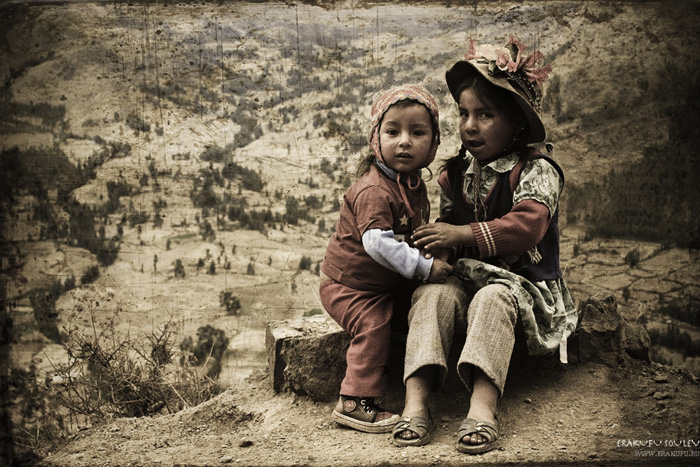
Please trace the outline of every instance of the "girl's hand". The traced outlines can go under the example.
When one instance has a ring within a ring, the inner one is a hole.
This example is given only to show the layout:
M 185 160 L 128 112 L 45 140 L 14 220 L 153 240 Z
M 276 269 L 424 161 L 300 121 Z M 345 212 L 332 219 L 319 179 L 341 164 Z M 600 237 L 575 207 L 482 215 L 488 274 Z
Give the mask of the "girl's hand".
M 443 248 L 439 248 L 432 251 L 421 250 L 421 252 L 426 259 L 437 258 L 447 262 L 449 262 L 450 256 L 452 252 L 452 249 Z
M 467 225 L 458 226 L 442 222 L 436 222 L 438 223 L 426 224 L 417 227 L 412 236 L 415 247 L 430 251 L 445 248 L 452 248 L 462 244 L 472 247 L 475 242 L 471 227 Z
M 442 260 L 435 258 L 433 262 L 427 282 L 432 283 L 444 283 L 449 275 L 452 273 L 452 266 L 448 263 Z

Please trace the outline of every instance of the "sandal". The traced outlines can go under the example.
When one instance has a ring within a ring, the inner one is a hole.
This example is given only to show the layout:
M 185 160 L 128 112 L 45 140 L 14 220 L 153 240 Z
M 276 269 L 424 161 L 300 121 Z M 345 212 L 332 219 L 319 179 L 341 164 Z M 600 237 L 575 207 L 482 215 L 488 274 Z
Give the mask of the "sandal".
M 335 408 L 332 413 L 332 419 L 337 423 L 363 432 L 372 433 L 390 433 L 399 416 L 395 414 L 388 418 L 380 421 L 376 421 L 378 414 L 387 411 L 374 404 L 374 398 L 369 398 L 345 396 L 340 395 L 340 402 L 342 406 L 342 412 Z
M 431 433 L 435 426 L 430 418 L 418 416 L 412 417 L 401 417 L 392 430 L 391 441 L 394 445 L 401 447 L 410 446 L 422 446 L 426 444 L 430 441 Z M 410 431 L 418 435 L 418 438 L 408 439 L 404 439 L 397 436 L 400 433 L 405 431 Z
M 461 452 L 472 454 L 476 454 L 486 452 L 492 450 L 497 446 L 499 438 L 499 432 L 497 424 L 493 424 L 488 422 L 480 421 L 470 418 L 468 418 L 463 421 L 458 433 L 457 449 Z M 461 441 L 465 436 L 477 434 L 485 438 L 486 442 L 479 444 L 467 444 Z

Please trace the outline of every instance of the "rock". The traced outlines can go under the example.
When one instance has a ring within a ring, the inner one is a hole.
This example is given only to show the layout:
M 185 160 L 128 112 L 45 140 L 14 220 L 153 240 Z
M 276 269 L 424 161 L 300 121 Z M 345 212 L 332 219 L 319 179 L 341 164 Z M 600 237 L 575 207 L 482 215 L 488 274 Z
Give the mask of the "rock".
M 349 335 L 327 315 L 289 320 L 268 322 L 266 333 L 266 346 L 268 354 L 268 366 L 275 392 L 291 391 L 300 395 L 307 395 L 314 400 L 328 402 L 335 400 L 338 396 L 340 385 L 346 369 L 345 355 L 350 341 Z
M 579 325 L 571 339 L 570 352 L 577 355 L 574 362 L 583 363 L 590 361 L 598 362 L 614 367 L 633 358 L 649 362 L 650 338 L 645 328 L 638 324 L 626 322 L 619 313 L 617 307 L 617 302 L 614 295 L 610 295 L 601 300 L 592 297 L 582 303 Z
M 266 337 L 269 370 L 274 390 L 278 392 L 288 391 L 307 396 L 316 401 L 329 402 L 337 398 L 346 367 L 345 355 L 350 341 L 349 335 L 326 315 L 280 321 L 270 321 L 267 326 Z M 579 326 L 569 339 L 568 351 L 571 364 L 584 363 L 591 361 L 614 367 L 635 358 L 649 363 L 650 338 L 646 330 L 639 324 L 626 322 L 619 313 L 614 295 L 610 295 L 601 300 L 592 297 L 582 303 Z M 402 355 L 397 364 L 401 367 Z M 524 400 L 530 404 L 532 400 Z
M 631 322 L 627 322 L 623 320 L 622 324 L 623 324 L 621 336 L 621 344 L 627 354 L 634 359 L 642 360 L 648 363 L 651 361 L 649 351 L 650 351 L 651 343 L 650 337 L 646 329 L 638 323 Z
M 669 382 L 668 378 L 664 375 L 656 375 L 654 379 L 654 382 L 657 383 L 667 383 Z

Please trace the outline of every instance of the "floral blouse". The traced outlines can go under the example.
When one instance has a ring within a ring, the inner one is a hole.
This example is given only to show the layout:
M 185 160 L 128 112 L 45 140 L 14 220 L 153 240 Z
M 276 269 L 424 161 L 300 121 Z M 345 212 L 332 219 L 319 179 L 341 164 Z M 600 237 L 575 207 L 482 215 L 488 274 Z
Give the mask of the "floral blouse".
M 575 304 L 563 279 L 531 282 L 523 277 L 507 270 L 472 258 L 462 258 L 457 261 L 454 270 L 456 275 L 480 288 L 488 284 L 495 283 L 506 285 L 512 292 L 517 302 L 529 353 L 533 355 L 543 355 L 552 353 L 559 349 L 561 360 L 567 362 L 566 339 L 575 330 L 578 320 L 578 315 Z M 521 173 L 520 180 L 513 193 L 513 206 L 523 200 L 532 198 L 548 207 L 551 218 L 556 211 L 560 194 L 563 188 L 563 182 L 556 169 L 544 159 L 537 159 L 527 162 Z M 518 157 L 515 153 L 491 162 L 482 168 L 479 191 L 481 198 L 486 198 L 500 174 L 510 172 L 518 162 Z M 473 202 L 470 193 L 474 193 L 474 158 L 467 152 L 467 157 L 470 163 L 463 176 L 464 180 L 463 187 L 465 199 Z M 441 190 L 440 214 L 443 216 L 454 208 L 448 192 Z
M 556 169 L 544 159 L 535 159 L 526 164 L 521 173 L 520 182 L 513 193 L 513 206 L 525 199 L 533 199 L 542 203 L 548 207 L 551 217 L 557 208 L 559 196 L 563 188 L 563 184 Z M 515 167 L 519 160 L 516 152 L 493 161 L 482 167 L 480 193 L 484 200 L 495 184 L 499 174 L 509 172 Z M 463 175 L 464 181 L 463 187 L 465 199 L 473 203 L 472 195 L 474 191 L 473 183 L 474 179 L 474 169 L 475 159 L 467 153 L 467 159 L 471 162 Z M 447 193 L 441 191 L 440 216 L 452 210 L 452 201 Z

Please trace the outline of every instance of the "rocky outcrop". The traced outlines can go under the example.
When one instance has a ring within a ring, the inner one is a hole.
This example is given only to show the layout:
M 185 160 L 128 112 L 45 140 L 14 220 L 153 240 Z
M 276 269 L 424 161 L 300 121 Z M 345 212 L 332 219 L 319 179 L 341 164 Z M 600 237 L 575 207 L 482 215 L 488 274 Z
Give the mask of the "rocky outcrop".
M 266 331 L 266 345 L 268 356 L 269 372 L 275 392 L 291 391 L 300 395 L 306 395 L 315 400 L 328 402 L 336 398 L 346 367 L 345 355 L 350 341 L 349 335 L 327 315 L 305 318 L 269 322 Z
M 266 336 L 269 372 L 275 392 L 290 391 L 300 395 L 307 395 L 314 400 L 328 402 L 336 398 L 346 368 L 345 355 L 349 342 L 349 335 L 326 315 L 314 317 L 280 321 L 269 321 Z M 568 350 L 570 365 L 592 362 L 601 363 L 613 367 L 635 360 L 649 361 L 650 338 L 646 330 L 639 324 L 625 321 L 618 311 L 617 302 L 613 294 L 600 299 L 592 297 L 581 303 L 579 327 L 569 339 Z M 400 360 L 393 359 L 391 364 L 400 365 Z M 399 342 L 394 347 L 401 346 Z
M 609 295 L 602 299 L 592 297 L 581 303 L 579 309 L 580 316 L 579 325 L 575 333 L 570 340 L 569 352 L 574 354 L 574 363 L 585 363 L 591 361 L 613 366 L 625 363 L 631 359 L 637 359 L 650 363 L 650 338 L 645 328 L 640 324 L 626 321 L 619 313 L 616 299 L 614 295 Z

